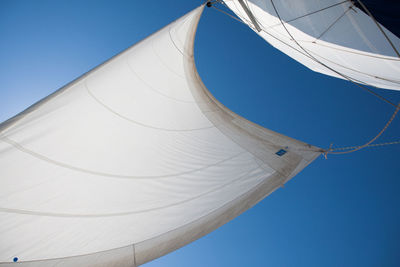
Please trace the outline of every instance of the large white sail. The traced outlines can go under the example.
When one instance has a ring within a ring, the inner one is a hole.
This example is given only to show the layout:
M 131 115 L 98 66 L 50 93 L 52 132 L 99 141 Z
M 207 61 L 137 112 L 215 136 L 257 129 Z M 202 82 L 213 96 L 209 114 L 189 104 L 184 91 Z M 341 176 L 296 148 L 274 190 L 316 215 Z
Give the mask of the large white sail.
M 358 83 L 382 88 L 400 90 L 400 56 L 396 53 L 400 52 L 400 39 L 382 26 L 378 27 L 372 18 L 356 7 L 352 1 L 332 0 L 228 0 L 224 1 L 229 8 L 264 39 L 278 49 L 307 67 L 315 71 L 332 76 L 353 81 Z
M 26 266 L 137 266 L 174 250 L 208 233 L 246 210 L 285 183 L 321 154 L 317 148 L 258 126 L 231 112 L 217 101 L 203 85 L 196 70 L 193 53 L 195 32 L 203 7 L 201 6 L 19 114 L 0 125 L 0 266 L 13 265 L 13 261 Z

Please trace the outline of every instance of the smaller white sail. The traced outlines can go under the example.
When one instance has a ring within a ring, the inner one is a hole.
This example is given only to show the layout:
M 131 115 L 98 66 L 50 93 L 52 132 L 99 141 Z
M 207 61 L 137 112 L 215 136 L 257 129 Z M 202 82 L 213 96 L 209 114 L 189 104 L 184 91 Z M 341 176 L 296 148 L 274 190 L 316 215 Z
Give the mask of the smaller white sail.
M 400 90 L 400 59 L 395 51 L 400 51 L 400 39 L 382 26 L 381 27 L 389 39 L 390 43 L 371 18 L 355 6 L 352 1 L 332 0 L 229 0 L 224 2 L 231 10 L 270 44 L 307 67 L 317 72 L 367 85 L 389 89 Z

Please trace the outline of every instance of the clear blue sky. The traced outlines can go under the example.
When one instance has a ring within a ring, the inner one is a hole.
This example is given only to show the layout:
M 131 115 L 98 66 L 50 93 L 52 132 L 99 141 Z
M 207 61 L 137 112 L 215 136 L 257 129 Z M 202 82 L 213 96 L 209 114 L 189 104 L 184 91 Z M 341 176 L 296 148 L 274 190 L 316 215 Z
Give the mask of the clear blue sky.
M 184 267 L 225 266 L 400 266 L 400 166 L 400 145 L 362 150 L 353 154 L 318 159 L 288 183 L 250 210 L 207 236 L 177 251 L 145 265 L 149 267 L 163 266 Z M 272 47 L 245 26 L 212 9 L 205 9 L 199 25 L 195 46 L 195 58 L 199 73 L 209 90 L 224 104 L 237 113 L 263 126 L 303 141 L 325 148 L 331 143 L 337 146 L 357 145 L 366 142 L 380 130 L 393 112 L 393 108 L 350 83 L 312 72 Z M 43 0 L 0 0 L 0 121 L 4 121 L 87 71 L 201 4 L 200 0 L 105 1 Z M 400 118 L 397 118 L 379 142 L 400 140 Z M 397 104 L 400 100 L 400 91 L 376 90 Z

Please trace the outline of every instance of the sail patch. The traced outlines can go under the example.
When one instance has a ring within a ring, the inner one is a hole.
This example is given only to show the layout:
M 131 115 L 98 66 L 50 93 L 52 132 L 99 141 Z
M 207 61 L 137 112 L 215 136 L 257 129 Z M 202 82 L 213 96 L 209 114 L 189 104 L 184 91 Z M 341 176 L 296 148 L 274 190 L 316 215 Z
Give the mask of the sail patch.
M 287 153 L 287 151 L 283 149 L 281 149 L 275 153 L 276 155 L 281 156 L 282 156 Z

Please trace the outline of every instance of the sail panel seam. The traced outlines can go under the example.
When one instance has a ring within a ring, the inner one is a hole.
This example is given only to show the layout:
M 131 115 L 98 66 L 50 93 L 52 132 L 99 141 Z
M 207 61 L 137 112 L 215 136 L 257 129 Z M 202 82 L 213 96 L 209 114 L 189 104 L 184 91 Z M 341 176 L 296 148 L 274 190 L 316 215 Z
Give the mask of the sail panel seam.
M 166 67 L 170 72 L 174 74 L 178 77 L 184 80 L 185 80 L 186 77 L 178 73 L 169 66 L 168 65 L 168 64 L 164 62 L 164 61 L 158 53 L 154 47 L 154 40 L 151 41 L 151 46 L 155 56 L 156 56 L 162 65 Z
M 33 215 L 34 216 L 57 217 L 80 218 L 88 218 L 111 217 L 125 216 L 129 215 L 145 213 L 154 211 L 158 210 L 167 209 L 171 207 L 182 205 L 189 202 L 199 199 L 207 195 L 214 193 L 219 190 L 229 186 L 237 182 L 244 180 L 250 173 L 259 169 L 259 170 L 263 172 L 264 177 L 266 170 L 263 168 L 255 161 L 253 155 L 252 157 L 254 162 L 258 166 L 257 169 L 252 169 L 241 175 L 235 179 L 231 180 L 224 184 L 215 187 L 210 190 L 201 193 L 193 197 L 163 206 L 134 211 L 129 211 L 116 213 L 94 214 L 79 214 L 65 213 L 49 212 L 33 211 L 17 209 L 7 208 L 0 207 L 0 212 Z
M 247 152 L 248 151 L 243 151 L 232 156 L 216 162 L 212 164 L 204 166 L 200 168 L 188 171 L 179 173 L 165 175 L 143 176 L 122 175 L 106 173 L 94 171 L 78 167 L 61 162 L 54 160 L 43 155 L 33 151 L 10 139 L 6 137 L 0 137 L 0 140 L 14 147 L 20 151 L 29 154 L 34 157 L 52 164 L 72 170 L 86 173 L 101 176 L 113 178 L 124 179 L 129 179 L 136 180 L 141 179 L 145 180 L 152 179 L 160 179 L 174 177 L 192 173 L 206 169 L 220 164 L 226 162 Z
M 126 60 L 128 61 L 126 61 L 129 68 L 136 77 L 146 85 L 150 89 L 158 94 L 175 101 L 183 103 L 193 104 L 197 103 L 196 101 L 184 100 L 178 99 L 170 96 L 166 94 L 162 93 L 147 82 L 134 70 L 129 61 L 129 59 Z
M 170 129 L 158 127 L 153 126 L 142 123 L 131 119 L 115 111 L 101 101 L 91 92 L 86 83 L 84 83 L 84 85 L 88 93 L 95 101 L 106 109 L 110 112 L 119 117 L 134 124 L 136 124 L 147 128 L 164 131 L 173 132 L 189 132 L 194 131 L 205 130 L 210 129 L 216 127 L 213 125 L 205 127 L 189 129 Z
M 381 56 L 374 54 L 365 52 L 365 53 L 347 50 L 347 49 L 335 47 L 324 44 L 323 44 L 320 42 L 313 43 L 312 41 L 304 40 L 297 40 L 300 42 L 306 43 L 310 43 L 332 49 L 345 52 L 352 54 L 360 55 L 362 56 L 376 58 L 381 60 L 385 60 L 399 62 L 400 60 L 399 58 L 397 58 L 386 56 Z

